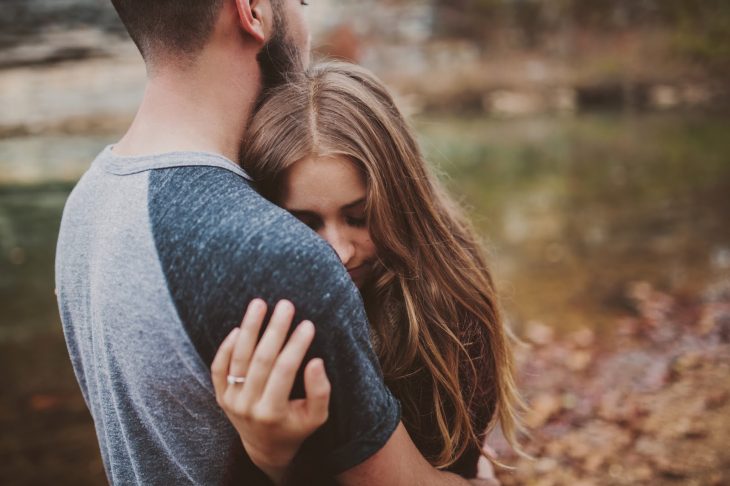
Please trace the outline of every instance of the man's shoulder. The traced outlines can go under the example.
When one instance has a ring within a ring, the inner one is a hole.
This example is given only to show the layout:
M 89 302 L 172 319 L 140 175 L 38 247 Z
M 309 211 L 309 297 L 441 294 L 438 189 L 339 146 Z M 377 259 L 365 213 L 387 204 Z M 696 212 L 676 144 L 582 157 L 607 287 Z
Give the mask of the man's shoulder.
M 185 254 L 189 260 L 199 255 L 210 265 L 226 265 L 231 273 L 252 267 L 290 268 L 296 264 L 305 266 L 309 274 L 325 268 L 330 272 L 337 263 L 336 256 L 330 247 L 312 231 L 289 214 L 257 193 L 250 183 L 235 173 L 215 167 L 184 167 L 153 171 L 150 176 L 148 204 L 153 233 L 159 251 L 164 260 L 166 254 Z
M 240 175 L 224 168 L 212 166 L 195 166 L 188 166 L 160 168 L 149 171 L 148 200 L 151 211 L 162 208 L 172 208 L 184 206 L 185 210 L 191 214 L 203 211 L 220 212 L 230 212 L 243 209 L 252 203 L 262 205 L 263 199 L 253 189 L 248 181 Z
M 317 235 L 285 211 L 264 199 L 247 183 L 235 175 L 214 169 L 213 168 L 155 171 L 151 174 L 149 208 L 154 243 L 167 286 L 183 324 L 200 355 L 209 363 L 223 338 L 240 317 L 249 301 L 258 297 L 272 303 L 284 298 L 297 302 L 297 308 L 309 315 L 319 315 L 310 309 L 331 308 L 331 302 L 338 302 L 351 293 L 352 285 L 335 252 Z

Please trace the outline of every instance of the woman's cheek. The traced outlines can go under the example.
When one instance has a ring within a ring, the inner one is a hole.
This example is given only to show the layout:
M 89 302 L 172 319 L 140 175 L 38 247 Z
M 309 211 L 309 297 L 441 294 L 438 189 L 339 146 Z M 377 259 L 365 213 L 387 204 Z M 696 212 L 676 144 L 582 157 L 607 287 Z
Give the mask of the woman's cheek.
M 376 248 L 374 243 L 370 235 L 369 231 L 364 231 L 363 240 L 363 252 L 365 257 L 364 260 L 373 260 L 376 256 Z

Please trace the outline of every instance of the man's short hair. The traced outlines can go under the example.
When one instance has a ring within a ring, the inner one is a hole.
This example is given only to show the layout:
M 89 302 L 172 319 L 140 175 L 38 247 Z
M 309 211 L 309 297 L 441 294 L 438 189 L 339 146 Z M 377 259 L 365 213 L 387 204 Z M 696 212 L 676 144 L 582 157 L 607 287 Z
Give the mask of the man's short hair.
M 211 34 L 223 4 L 224 0 L 111 0 L 114 6 L 131 37 L 139 49 L 146 62 L 164 61 L 168 57 L 175 60 L 192 59 L 205 45 Z

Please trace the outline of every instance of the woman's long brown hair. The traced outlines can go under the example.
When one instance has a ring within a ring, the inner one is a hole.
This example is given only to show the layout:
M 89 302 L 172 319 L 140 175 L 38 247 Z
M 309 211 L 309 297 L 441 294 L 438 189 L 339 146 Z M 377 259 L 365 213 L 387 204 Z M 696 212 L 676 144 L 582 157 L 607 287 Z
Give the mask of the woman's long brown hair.
M 249 124 L 241 158 L 245 169 L 257 181 L 258 189 L 275 203 L 284 171 L 293 164 L 308 157 L 335 155 L 347 157 L 362 170 L 367 186 L 367 222 L 378 254 L 374 280 L 362 291 L 372 328 L 373 344 L 388 385 L 402 403 L 404 424 L 412 436 L 422 437 L 435 425 L 439 431 L 438 437 L 426 437 L 439 445 L 426 458 L 435 466 L 443 469 L 453 464 L 471 446 L 481 450 L 484 435 L 499 423 L 505 437 L 515 448 L 521 403 L 513 377 L 513 361 L 509 339 L 500 312 L 495 287 L 477 237 L 459 210 L 429 171 L 412 132 L 383 84 L 367 70 L 347 63 L 331 62 L 318 64 L 267 95 Z

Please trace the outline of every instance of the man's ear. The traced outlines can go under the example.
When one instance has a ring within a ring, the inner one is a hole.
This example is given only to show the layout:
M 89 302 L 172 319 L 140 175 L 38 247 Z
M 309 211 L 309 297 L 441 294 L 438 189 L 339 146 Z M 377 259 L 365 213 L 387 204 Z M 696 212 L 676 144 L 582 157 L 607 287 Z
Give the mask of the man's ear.
M 265 10 L 263 4 L 264 0 L 234 0 L 238 11 L 241 28 L 245 31 L 258 42 L 262 44 L 266 41 L 266 26 L 264 22 L 264 14 Z

